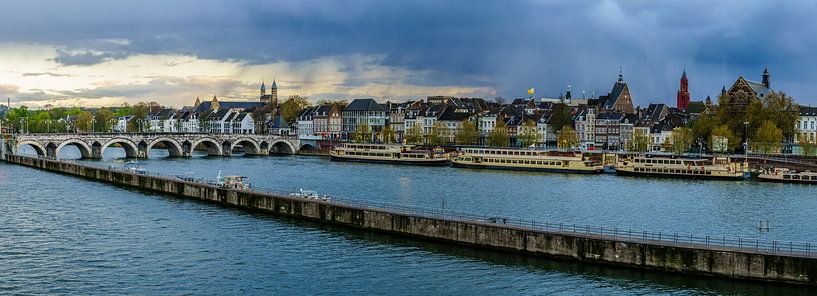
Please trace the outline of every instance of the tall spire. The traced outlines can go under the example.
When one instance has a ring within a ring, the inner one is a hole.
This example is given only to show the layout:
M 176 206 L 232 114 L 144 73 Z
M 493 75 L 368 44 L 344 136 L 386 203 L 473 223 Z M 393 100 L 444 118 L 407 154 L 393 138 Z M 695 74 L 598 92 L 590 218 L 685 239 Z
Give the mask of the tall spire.
M 619 75 L 618 82 L 623 82 L 623 72 L 621 67 L 618 68 L 620 68 L 619 71 Z
M 770 75 L 768 71 L 768 68 L 765 68 L 762 75 L 762 81 L 763 85 L 767 88 L 770 88 Z
M 262 83 L 260 87 L 260 91 L 261 95 L 262 96 L 266 95 L 266 87 L 263 79 L 262 78 Z

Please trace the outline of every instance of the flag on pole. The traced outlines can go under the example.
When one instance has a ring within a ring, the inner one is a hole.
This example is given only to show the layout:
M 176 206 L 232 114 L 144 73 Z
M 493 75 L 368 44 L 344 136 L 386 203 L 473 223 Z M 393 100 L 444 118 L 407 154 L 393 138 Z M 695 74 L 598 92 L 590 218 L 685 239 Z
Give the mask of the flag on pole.
M 534 88 L 530 88 L 532 89 L 528 89 L 527 92 L 529 95 L 533 95 L 534 93 Z

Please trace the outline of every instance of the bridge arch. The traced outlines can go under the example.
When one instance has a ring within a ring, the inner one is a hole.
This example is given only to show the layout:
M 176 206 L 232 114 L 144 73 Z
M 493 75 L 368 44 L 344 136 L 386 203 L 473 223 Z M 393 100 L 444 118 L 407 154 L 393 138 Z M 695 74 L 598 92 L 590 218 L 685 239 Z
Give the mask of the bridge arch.
M 299 150 L 316 150 L 316 146 L 310 143 L 303 143 L 302 145 L 301 143 Z
M 239 138 L 232 143 L 231 151 L 239 145 L 243 147 L 246 155 L 259 155 L 262 149 L 260 144 L 254 140 L 249 138 Z
M 281 139 L 278 139 L 273 141 L 270 145 L 270 153 L 275 154 L 293 154 L 297 151 L 293 145 L 289 141 Z
M 32 147 L 35 152 L 38 156 L 47 156 L 46 151 L 47 153 L 46 147 L 44 146 L 40 143 L 36 141 L 26 140 L 27 141 L 22 141 L 18 142 L 16 146 L 16 150 L 19 151 L 22 147 L 27 146 Z
M 104 151 L 111 145 L 115 144 L 119 144 L 125 151 L 126 157 L 131 158 L 139 157 L 139 153 L 140 149 L 139 149 L 138 145 L 129 139 L 123 138 L 114 138 L 110 140 L 101 145 L 99 152 L 99 159 L 104 155 Z
M 93 150 L 91 146 L 90 146 L 85 142 L 78 139 L 69 139 L 62 142 L 54 148 L 53 157 L 57 157 L 64 146 L 68 145 L 72 145 L 78 148 L 80 152 L 82 158 L 93 158 L 94 156 Z M 101 152 L 100 157 L 101 159 Z
M 191 145 L 191 156 L 192 154 L 192 149 L 194 149 L 200 145 L 204 145 L 208 151 L 208 155 L 213 156 L 221 156 L 222 154 L 221 144 L 213 138 L 205 137 L 194 141 Z
M 145 158 L 149 155 L 150 150 L 157 144 L 162 143 L 167 149 L 171 157 L 180 157 L 184 155 L 184 149 L 180 143 L 174 139 L 166 137 L 161 137 L 156 139 L 155 139 L 148 144 L 145 151 Z

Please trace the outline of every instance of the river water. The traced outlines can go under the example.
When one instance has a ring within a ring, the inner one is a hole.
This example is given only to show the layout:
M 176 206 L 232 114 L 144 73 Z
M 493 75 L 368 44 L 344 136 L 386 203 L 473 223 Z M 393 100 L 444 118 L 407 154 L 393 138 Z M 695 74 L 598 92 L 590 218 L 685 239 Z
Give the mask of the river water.
M 107 185 L 18 166 L 0 164 L 0 293 L 45 294 L 403 294 L 423 295 L 434 294 L 593 294 L 598 295 L 671 294 L 813 295 L 805 288 L 586 265 L 441 244 L 281 218 Z M 141 162 L 147 171 L 214 179 L 218 172 L 249 176 L 254 186 L 282 189 L 305 188 L 335 196 L 438 209 L 443 200 L 447 209 L 524 218 L 640 230 L 817 242 L 817 226 L 813 218 L 817 203 L 814 186 L 744 182 L 625 178 L 609 175 L 587 176 L 331 162 L 323 157 L 288 156 L 280 157 L 205 157 L 201 154 L 191 159 L 166 158 L 167 152 L 154 148 L 150 159 Z M 122 149 L 106 149 L 105 159 L 88 163 L 119 166 L 124 162 Z M 756 230 L 758 220 L 768 220 L 771 230 L 762 234 Z M 63 148 L 60 157 L 78 157 L 78 151 Z

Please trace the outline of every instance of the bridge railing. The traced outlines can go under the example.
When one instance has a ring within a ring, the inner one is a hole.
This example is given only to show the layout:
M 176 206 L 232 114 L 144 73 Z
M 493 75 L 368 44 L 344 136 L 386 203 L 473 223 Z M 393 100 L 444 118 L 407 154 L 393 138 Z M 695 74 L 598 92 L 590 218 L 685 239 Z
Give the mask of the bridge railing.
M 817 257 L 814 243 L 776 240 L 766 240 L 755 238 L 746 238 L 734 236 L 721 236 L 687 233 L 651 231 L 628 228 L 562 222 L 546 220 L 525 219 L 498 215 L 490 215 L 439 208 L 431 208 L 396 204 L 387 202 L 327 196 L 330 199 L 324 202 L 357 208 L 391 212 L 404 215 L 456 221 L 465 221 L 504 226 L 528 230 L 617 241 L 717 250 L 746 252 L 804 257 Z M 215 181 L 204 178 L 191 178 L 146 171 L 139 174 L 174 180 L 179 180 L 211 186 L 220 186 Z M 296 191 L 285 191 L 251 185 L 250 191 L 261 192 L 279 196 L 289 196 Z M 121 167 L 83 163 L 81 166 L 131 173 L 138 173 Z M 39 157 L 55 161 L 78 164 L 76 160 L 61 160 L 51 157 Z

